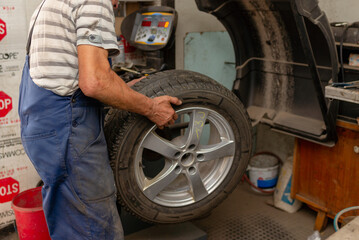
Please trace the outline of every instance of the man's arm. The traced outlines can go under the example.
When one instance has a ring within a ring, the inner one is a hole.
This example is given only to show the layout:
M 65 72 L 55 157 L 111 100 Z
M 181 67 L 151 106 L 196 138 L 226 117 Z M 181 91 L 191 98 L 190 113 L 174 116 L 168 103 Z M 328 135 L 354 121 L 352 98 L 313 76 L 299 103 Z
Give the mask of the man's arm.
M 89 45 L 81 45 L 77 47 L 79 63 L 79 87 L 85 95 L 96 99 L 104 103 L 112 106 L 118 108 L 143 115 L 156 124 L 160 128 L 172 124 L 177 118 L 177 116 L 171 105 L 172 104 L 180 105 L 181 101 L 177 98 L 168 96 L 163 96 L 152 99 L 145 96 L 131 89 L 111 68 L 107 59 L 108 57 L 108 53 L 105 49 Z

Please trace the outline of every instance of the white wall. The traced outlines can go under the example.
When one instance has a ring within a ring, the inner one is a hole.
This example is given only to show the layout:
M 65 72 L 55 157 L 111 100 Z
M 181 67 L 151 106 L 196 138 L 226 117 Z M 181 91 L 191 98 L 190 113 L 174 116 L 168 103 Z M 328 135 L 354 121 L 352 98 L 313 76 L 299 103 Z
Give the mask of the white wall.
M 31 17 L 33 13 L 38 6 L 42 1 L 43 0 L 27 0 L 25 1 L 26 7 L 26 12 L 27 26 L 29 25 Z
M 359 1 L 357 0 L 319 0 L 319 4 L 322 10 L 325 11 L 328 17 L 330 22 L 344 21 L 351 22 L 359 21 L 359 12 L 358 14 L 359 6 Z

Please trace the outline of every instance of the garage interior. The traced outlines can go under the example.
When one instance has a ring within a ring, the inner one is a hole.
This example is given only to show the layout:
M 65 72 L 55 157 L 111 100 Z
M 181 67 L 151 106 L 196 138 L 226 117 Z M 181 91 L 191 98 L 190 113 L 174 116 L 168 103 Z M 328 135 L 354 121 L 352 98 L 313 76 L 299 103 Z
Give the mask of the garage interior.
M 118 205 L 126 240 L 147 239 L 222 240 L 272 240 L 321 240 L 359 240 L 359 73 L 359 28 L 357 12 L 359 4 L 356 0 L 334 1 L 280 0 L 157 0 L 125 1 L 119 0 L 119 9 L 115 11 L 115 27 L 121 54 L 111 59 L 112 67 L 126 82 L 144 76 L 158 83 L 139 86 L 137 90 L 144 94 L 153 94 L 152 89 L 163 89 L 151 96 L 176 93 L 176 85 L 165 81 L 172 77 L 183 87 L 177 91 L 193 91 L 188 96 L 183 94 L 184 106 L 177 109 L 180 119 L 162 132 L 122 111 L 106 107 L 105 132 L 119 194 Z M 9 64 L 23 65 L 24 51 L 19 51 L 14 61 L 8 53 L 19 46 L 7 42 L 6 35 L 0 41 L 0 67 L 1 91 L 8 92 L 10 87 L 17 90 L 19 84 L 8 84 L 10 74 L 20 84 L 21 68 L 5 71 Z M 6 0 L 0 4 L 0 20 L 7 21 L 7 36 L 15 29 L 8 21 L 15 19 L 15 11 L 22 3 L 21 18 L 26 25 L 20 45 L 25 43 L 30 17 L 41 1 Z M 2 201 L 0 196 L 0 240 L 35 239 L 30 237 L 21 237 L 10 200 Z M 0 181 L 5 190 L 6 179 L 22 176 L 19 169 L 28 159 L 24 154 L 17 159 L 21 164 L 9 162 L 13 159 L 0 155 Z M 169 156 L 193 131 L 202 113 L 206 116 L 205 127 L 200 129 L 201 139 L 189 146 L 183 154 L 176 153 L 172 160 Z M 13 121 L 9 116 L 0 117 L 0 127 L 3 152 L 15 145 L 5 143 L 19 134 L 17 122 L 8 127 L 6 121 Z M 162 187 L 161 174 L 173 168 L 173 172 L 179 171 L 177 164 L 190 173 L 188 179 L 179 177 Z M 115 150 L 121 141 L 135 147 L 140 146 L 137 155 L 121 155 L 121 150 Z M 40 179 L 34 170 L 29 171 L 30 186 L 20 184 L 20 192 L 37 187 Z M 203 162 L 215 155 L 224 160 L 202 168 L 193 162 Z M 120 137 L 117 131 L 128 131 L 145 126 L 143 132 L 133 130 L 138 138 Z M 124 185 L 126 178 L 137 180 L 138 190 L 129 195 L 122 192 L 131 185 L 130 179 Z M 198 176 L 200 171 L 205 190 L 196 190 L 197 181 L 193 176 Z M 153 26 L 148 17 L 166 19 Z M 193 150 L 196 144 L 209 146 L 199 150 Z M 7 174 L 15 165 L 19 173 Z M 17 95 L 12 95 L 12 103 L 15 110 Z M 129 129 L 118 127 L 128 120 Z M 187 97 L 198 102 L 185 102 Z M 139 206 L 143 198 L 147 205 Z M 219 95 L 225 96 L 225 100 L 218 100 Z M 131 163 L 134 169 L 126 172 Z M 131 171 L 135 171 L 135 176 L 129 176 Z M 134 159 L 123 162 L 126 157 Z M 140 32 L 147 27 L 149 32 Z M 213 89 L 219 93 L 209 93 Z M 0 105 L 4 109 L 5 100 Z

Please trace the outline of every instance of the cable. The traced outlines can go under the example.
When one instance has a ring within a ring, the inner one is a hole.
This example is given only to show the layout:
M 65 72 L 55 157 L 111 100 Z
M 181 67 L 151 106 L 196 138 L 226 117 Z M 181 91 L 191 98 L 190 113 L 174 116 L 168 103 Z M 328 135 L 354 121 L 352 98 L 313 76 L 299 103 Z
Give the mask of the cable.
M 334 222 L 333 223 L 335 231 L 338 231 L 339 229 L 338 224 L 338 220 L 342 214 L 346 213 L 347 212 L 355 210 L 359 210 L 359 206 L 352 206 L 354 207 L 349 207 L 344 209 L 337 213 L 334 219 Z

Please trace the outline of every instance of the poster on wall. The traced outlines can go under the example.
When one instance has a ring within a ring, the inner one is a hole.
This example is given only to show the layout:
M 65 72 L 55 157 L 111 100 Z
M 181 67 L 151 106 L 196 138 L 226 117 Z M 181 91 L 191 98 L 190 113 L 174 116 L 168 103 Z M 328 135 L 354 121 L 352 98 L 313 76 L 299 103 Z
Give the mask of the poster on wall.
M 20 120 L 17 112 L 19 93 L 19 87 L 26 53 L 25 49 L 27 34 L 27 26 L 25 0 L 1 0 L 0 3 L 0 229 L 12 223 L 16 219 L 11 208 L 11 200 L 20 192 L 35 187 L 40 182 L 40 178 L 26 155 L 20 139 Z

